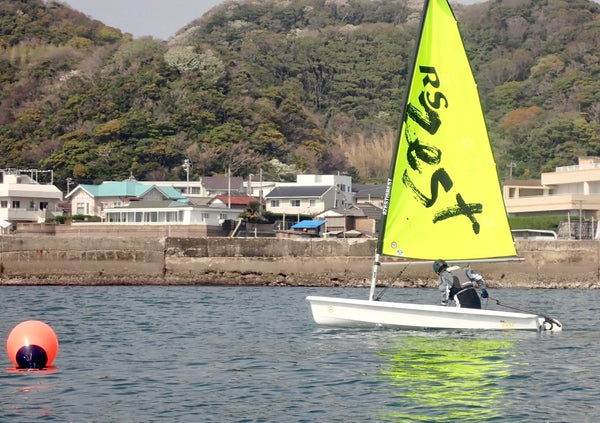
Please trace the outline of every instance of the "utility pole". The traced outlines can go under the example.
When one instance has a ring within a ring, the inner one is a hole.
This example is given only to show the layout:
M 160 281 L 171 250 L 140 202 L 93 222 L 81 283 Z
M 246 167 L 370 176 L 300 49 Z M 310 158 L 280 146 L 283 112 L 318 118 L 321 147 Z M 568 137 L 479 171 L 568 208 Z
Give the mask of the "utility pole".
M 513 168 L 515 168 L 517 166 L 516 163 L 511 161 L 507 166 L 508 168 L 509 166 L 509 179 L 512 180 L 513 176 Z
M 259 191 L 259 212 L 262 217 L 263 211 L 263 191 L 262 187 L 263 177 L 262 168 L 260 168 L 259 171 L 260 184 Z
M 189 172 L 191 165 L 189 159 L 185 159 L 183 164 L 182 166 L 186 172 L 186 180 L 187 184 L 186 189 L 188 195 L 190 194 L 189 179 Z

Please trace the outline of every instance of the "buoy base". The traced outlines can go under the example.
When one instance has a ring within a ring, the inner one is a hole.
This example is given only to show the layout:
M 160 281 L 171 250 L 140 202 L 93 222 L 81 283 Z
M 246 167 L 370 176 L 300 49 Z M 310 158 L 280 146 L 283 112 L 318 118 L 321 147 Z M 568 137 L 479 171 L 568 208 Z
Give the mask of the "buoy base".
M 44 349 L 36 345 L 28 345 L 20 348 L 17 352 L 16 357 L 17 363 L 17 367 L 21 369 L 43 369 L 46 365 L 48 361 L 47 355 Z

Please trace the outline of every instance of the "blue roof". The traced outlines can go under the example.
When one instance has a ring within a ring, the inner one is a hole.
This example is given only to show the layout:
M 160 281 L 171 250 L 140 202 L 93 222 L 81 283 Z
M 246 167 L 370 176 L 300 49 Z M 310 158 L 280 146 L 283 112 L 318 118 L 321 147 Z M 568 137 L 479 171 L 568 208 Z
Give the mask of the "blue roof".
M 165 194 L 169 199 L 172 199 L 180 201 L 188 201 L 187 197 L 181 193 L 181 192 L 176 189 L 172 187 L 166 186 L 160 186 L 152 185 L 154 186 L 159 190 Z
M 159 187 L 155 185 L 140 183 L 136 181 L 108 181 L 99 185 L 80 184 L 77 188 L 81 187 L 94 197 L 141 197 L 149 191 L 155 188 L 159 190 L 166 197 L 171 200 L 185 201 L 186 197 L 182 193 L 171 187 Z
M 94 185 L 82 184 L 79 186 L 87 191 L 95 197 L 114 197 L 118 196 L 139 197 L 152 188 L 153 187 L 145 185 L 132 181 L 110 181 L 102 183 L 101 185 Z
M 304 220 L 297 223 L 290 228 L 295 229 L 305 229 L 303 228 L 312 229 L 317 228 L 326 223 L 326 221 L 324 220 Z

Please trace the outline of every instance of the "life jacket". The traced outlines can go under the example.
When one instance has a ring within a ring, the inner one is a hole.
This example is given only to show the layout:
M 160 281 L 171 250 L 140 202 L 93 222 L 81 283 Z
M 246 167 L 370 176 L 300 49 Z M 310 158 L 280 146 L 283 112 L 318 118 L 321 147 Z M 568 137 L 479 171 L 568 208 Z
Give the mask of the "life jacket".
M 453 282 L 449 294 L 451 299 L 453 297 L 458 307 L 467 308 L 481 309 L 481 302 L 472 282 L 466 274 L 466 269 L 462 268 L 447 269 L 453 275 Z

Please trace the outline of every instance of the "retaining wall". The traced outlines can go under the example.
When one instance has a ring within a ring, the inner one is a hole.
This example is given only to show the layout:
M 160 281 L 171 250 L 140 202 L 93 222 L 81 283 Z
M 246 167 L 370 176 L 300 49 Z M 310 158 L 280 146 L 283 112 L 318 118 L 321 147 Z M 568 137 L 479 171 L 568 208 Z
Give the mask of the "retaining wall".
M 0 284 L 215 284 L 260 285 L 355 286 L 367 286 L 370 282 L 376 240 L 370 239 L 277 239 L 269 238 L 167 237 L 106 237 L 0 236 Z M 600 288 L 600 244 L 596 241 L 573 241 L 555 240 L 551 241 L 517 241 L 517 249 L 524 258 L 524 262 L 473 263 L 473 268 L 483 274 L 491 287 Z M 392 284 L 396 286 L 435 286 L 437 279 L 429 264 L 382 265 L 380 272 L 381 285 Z

